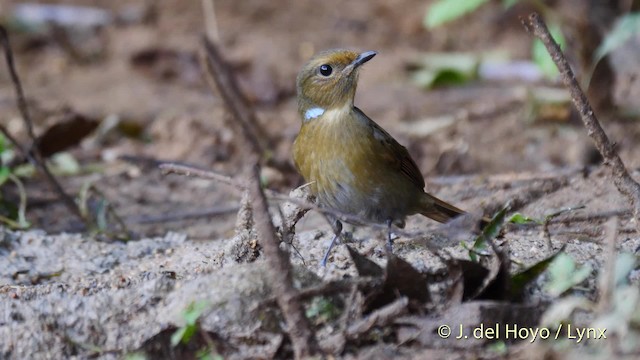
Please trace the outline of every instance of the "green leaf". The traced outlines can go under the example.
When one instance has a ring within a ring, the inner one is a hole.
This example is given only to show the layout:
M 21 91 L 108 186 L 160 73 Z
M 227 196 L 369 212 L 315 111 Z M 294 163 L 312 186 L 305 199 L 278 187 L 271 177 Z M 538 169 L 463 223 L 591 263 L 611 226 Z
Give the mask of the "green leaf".
M 180 328 L 179 328 L 172 334 L 171 339 L 171 345 L 174 347 L 178 345 L 185 337 L 185 335 L 187 331 L 188 326 L 184 326 Z
M 634 35 L 640 33 L 640 13 L 629 13 L 620 17 L 615 23 L 613 28 L 606 36 L 594 53 L 594 57 L 593 62 L 595 66 L 600 60 L 611 52 L 625 43 Z
M 0 215 L 0 221 L 8 225 L 12 228 L 19 229 L 27 229 L 31 225 L 26 219 L 27 195 L 24 186 L 18 177 L 9 170 L 4 170 L 4 167 L 0 167 L 0 185 L 10 179 L 16 186 L 18 190 L 19 198 L 20 199 L 17 208 L 15 204 L 8 202 L 0 197 L 0 212 L 4 213 L 4 215 Z
M 504 357 L 508 355 L 509 351 L 509 349 L 504 341 L 496 341 L 487 345 L 487 350 L 489 350 L 491 354 L 497 357 Z
M 577 267 L 575 261 L 568 255 L 564 253 L 560 253 L 550 265 L 548 270 L 549 274 L 549 282 L 546 287 L 548 293 L 553 296 L 558 296 L 585 280 L 591 273 L 591 267 L 586 265 L 585 266 Z
M 147 360 L 147 358 L 145 354 L 144 353 L 136 352 L 134 353 L 130 353 L 125 355 L 124 359 L 127 360 Z
M 51 159 L 53 166 L 53 170 L 56 174 L 61 175 L 76 175 L 80 173 L 81 167 L 77 160 L 68 152 L 61 152 L 53 155 Z
M 171 343 L 173 347 L 177 346 L 181 342 L 184 344 L 188 343 L 191 338 L 196 332 L 198 329 L 198 320 L 204 311 L 209 307 L 209 303 L 206 301 L 199 301 L 195 303 L 192 302 L 188 305 L 183 314 L 186 324 L 174 332 L 171 337 Z
M 313 319 L 316 324 L 321 324 L 327 322 L 327 321 L 336 317 L 341 313 L 334 304 L 328 299 L 324 297 L 315 297 L 310 304 L 307 309 L 305 314 L 307 318 Z
M 26 164 L 19 165 L 15 167 L 14 167 L 12 171 L 15 176 L 22 178 L 28 178 L 33 177 L 36 172 L 35 168 L 32 164 L 28 163 L 24 163 Z
M 10 175 L 10 170 L 8 167 L 4 166 L 0 166 L 0 186 L 2 186 L 8 179 Z
M 521 1 L 519 0 L 503 0 L 502 2 L 504 7 L 507 9 L 511 7 L 517 3 Z
M 535 39 L 532 46 L 532 59 L 549 79 L 554 79 L 558 76 L 559 72 L 553 60 L 549 54 L 544 44 L 539 39 Z M 552 36 L 562 49 L 566 44 L 565 38 L 562 34 L 560 27 L 556 24 L 549 24 L 549 30 Z
M 215 352 L 208 348 L 206 348 L 199 350 L 196 354 L 196 358 L 199 360 L 223 360 L 223 357 Z
M 510 291 L 511 293 L 512 299 L 516 299 L 520 297 L 522 293 L 526 286 L 539 277 L 543 272 L 547 270 L 550 264 L 557 258 L 559 254 L 563 253 L 563 248 L 561 250 L 547 258 L 542 260 L 523 271 L 519 273 L 512 276 L 511 281 L 511 287 Z
M 567 296 L 552 302 L 549 308 L 545 311 L 540 320 L 540 326 L 545 327 L 556 327 L 561 323 L 568 321 L 575 310 L 591 310 L 595 305 L 583 296 Z
M 0 133 L 0 163 L 4 163 L 5 164 L 10 163 L 10 162 L 15 156 L 14 150 L 12 148 L 12 144 L 8 142 L 4 135 Z
M 510 205 L 506 205 L 505 207 L 495 214 L 490 222 L 484 228 L 481 234 L 478 235 L 474 241 L 473 247 L 469 251 L 469 256 L 472 261 L 478 261 L 476 254 L 477 253 L 487 248 L 487 241 L 490 239 L 494 239 L 499 233 L 501 229 L 505 219 L 506 213 Z
M 616 260 L 615 267 L 615 282 L 616 286 L 619 286 L 628 283 L 628 277 L 632 270 L 634 270 L 638 264 L 636 256 L 629 253 L 623 252 L 618 255 Z
M 620 322 L 617 323 L 622 323 L 625 319 L 629 319 L 633 314 L 636 310 L 640 301 L 640 290 L 636 286 L 630 285 L 632 286 L 624 286 L 615 290 L 614 295 L 614 301 L 615 311 L 621 315 Z
M 0 154 L 1 154 L 7 149 L 6 140 L 5 136 L 4 135 L 0 133 Z
M 541 222 L 535 219 L 526 216 L 520 213 L 514 213 L 507 221 L 507 222 L 515 224 L 526 224 L 533 223 L 540 224 Z
M 439 53 L 435 52 L 422 54 L 419 59 L 410 65 L 413 71 L 412 76 L 412 80 L 419 86 L 427 89 L 439 86 L 460 84 L 478 78 L 478 68 L 481 61 L 481 55 L 470 53 Z
M 489 0 L 440 0 L 430 6 L 424 19 L 424 24 L 427 28 L 431 29 L 446 23 L 457 19 L 468 13 L 474 11 Z
M 96 213 L 96 224 L 98 228 L 98 230 L 102 231 L 106 231 L 108 228 L 108 221 L 107 216 L 108 208 L 108 204 L 106 200 L 102 198 L 98 201 Z
M 190 304 L 187 308 L 183 314 L 183 316 L 187 324 L 191 324 L 191 325 L 195 324 L 204 311 L 209 307 L 209 303 L 206 301 L 198 301 L 198 302 Z

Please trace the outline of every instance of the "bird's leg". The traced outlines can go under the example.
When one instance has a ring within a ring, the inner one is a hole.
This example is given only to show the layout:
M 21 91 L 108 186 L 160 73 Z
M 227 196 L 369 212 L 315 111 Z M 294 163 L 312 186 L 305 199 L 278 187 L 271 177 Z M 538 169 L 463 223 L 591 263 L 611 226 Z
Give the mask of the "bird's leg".
M 392 227 L 393 223 L 392 219 L 388 219 L 386 223 L 388 228 L 387 235 L 386 249 L 390 254 L 392 251 L 393 246 L 392 233 Z
M 320 264 L 321 264 L 322 267 L 326 267 L 326 262 L 327 264 L 328 257 L 336 241 L 340 236 L 342 232 L 342 223 L 338 220 L 337 219 L 332 223 L 333 233 L 334 231 L 334 236 L 329 246 L 326 251 Z

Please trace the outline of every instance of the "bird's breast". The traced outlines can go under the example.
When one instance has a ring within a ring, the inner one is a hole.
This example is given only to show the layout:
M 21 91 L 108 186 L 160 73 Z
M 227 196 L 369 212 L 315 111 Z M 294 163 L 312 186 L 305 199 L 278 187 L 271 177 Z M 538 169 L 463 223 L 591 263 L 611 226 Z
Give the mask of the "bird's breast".
M 328 110 L 321 116 L 310 121 L 304 122 L 294 144 L 293 152 L 296 165 L 307 182 L 311 183 L 311 188 L 323 205 L 373 220 L 383 222 L 391 215 L 387 212 L 405 212 L 404 206 L 409 206 L 405 194 L 407 188 L 401 177 L 395 176 L 396 170 L 390 166 L 385 148 L 375 134 L 374 127 L 367 123 L 366 119 L 360 119 L 353 111 L 346 113 L 342 111 Z
M 326 187 L 336 187 L 346 184 L 352 184 L 357 181 L 358 167 L 360 160 L 367 151 L 368 129 L 350 119 L 350 114 L 339 110 L 328 110 L 318 117 L 304 123 L 294 145 L 294 160 L 305 180 L 309 182 L 317 182 L 312 188 L 316 187 L 320 190 Z

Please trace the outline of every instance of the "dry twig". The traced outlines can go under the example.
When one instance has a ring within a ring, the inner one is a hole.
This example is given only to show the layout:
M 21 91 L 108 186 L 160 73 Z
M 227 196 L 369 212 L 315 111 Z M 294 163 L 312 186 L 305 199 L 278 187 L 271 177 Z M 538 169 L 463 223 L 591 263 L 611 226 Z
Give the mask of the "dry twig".
M 202 6 L 204 18 L 205 27 L 207 36 L 210 40 L 215 42 L 219 42 L 219 38 L 218 25 L 215 9 L 214 0 L 202 0 Z
M 243 135 L 260 156 L 266 165 L 276 168 L 285 173 L 297 173 L 289 160 L 278 159 L 273 156 L 272 149 L 275 149 L 274 141 L 267 131 L 262 127 L 250 102 L 240 89 L 238 82 L 230 66 L 220 53 L 218 48 L 206 35 L 203 40 L 205 54 L 203 58 L 206 78 L 211 88 L 217 88 L 229 112 L 235 120 L 230 125 Z
M 593 139 L 596 147 L 604 160 L 604 164 L 611 169 L 613 176 L 613 181 L 617 188 L 630 202 L 634 212 L 636 226 L 640 231 L 640 185 L 630 175 L 615 148 L 614 144 L 609 139 L 600 124 L 586 96 L 582 90 L 569 64 L 558 45 L 553 38 L 542 18 L 536 13 L 532 13 L 526 20 L 522 19 L 522 23 L 526 30 L 541 40 L 558 68 L 565 86 L 570 90 L 572 100 L 587 130 L 588 135 Z
M 208 38 L 203 37 L 204 48 L 206 53 L 205 62 L 207 77 L 209 84 L 213 89 L 214 84 L 224 101 L 228 110 L 236 121 L 230 124 L 237 128 L 237 123 L 244 138 L 248 141 L 248 145 L 262 157 L 265 157 L 267 149 L 272 149 L 274 148 L 266 132 L 260 125 L 250 103 L 240 90 L 240 88 L 231 68 L 220 53 L 217 47 Z
M 599 220 L 606 219 L 613 217 L 627 217 L 631 215 L 631 211 L 627 209 L 620 209 L 616 210 L 612 210 L 594 213 L 589 214 L 579 215 L 557 219 L 553 219 L 549 221 L 549 224 L 555 224 L 559 223 L 566 224 L 570 224 L 576 222 L 590 222 Z
M 293 274 L 288 254 L 281 250 L 279 246 L 279 241 L 275 234 L 275 230 L 268 209 L 268 203 L 260 185 L 258 155 L 254 154 L 252 172 L 249 180 L 251 184 L 249 190 L 254 206 L 254 221 L 271 273 L 270 279 L 272 284 L 272 288 L 277 297 L 278 303 L 288 324 L 288 332 L 292 341 L 296 358 L 301 359 L 317 353 L 319 349 L 317 345 L 316 339 L 309 322 L 305 315 L 304 309 L 297 297 L 297 292 L 293 286 Z
M 171 173 L 183 175 L 190 177 L 193 176 L 206 179 L 214 180 L 224 184 L 236 190 L 241 194 L 247 190 L 246 185 L 239 182 L 228 176 L 214 172 L 215 171 L 206 170 L 187 165 L 174 163 L 163 163 L 158 166 L 164 174 L 169 174 Z
M 264 154 L 265 149 L 270 149 L 265 137 L 260 137 L 255 116 L 249 104 L 241 93 L 232 73 L 216 46 L 205 37 L 203 41 L 207 54 L 207 68 L 216 84 L 228 108 L 242 126 L 242 135 L 248 154 L 245 167 L 246 184 L 242 187 L 248 189 L 254 207 L 253 211 L 255 227 L 261 241 L 270 272 L 269 276 L 273 291 L 276 295 L 278 304 L 285 318 L 296 358 L 305 358 L 318 353 L 319 349 L 315 335 L 308 320 L 305 315 L 304 309 L 297 297 L 297 292 L 293 285 L 293 274 L 288 254 L 280 249 L 278 239 L 268 209 L 268 204 L 260 182 L 260 161 Z
M 64 190 L 60 184 L 50 171 L 47 166 L 36 145 L 37 138 L 34 133 L 33 124 L 28 108 L 21 83 L 16 71 L 14 61 L 12 49 L 10 45 L 8 34 L 4 27 L 0 25 L 0 40 L 4 49 L 5 57 L 11 80 L 16 93 L 18 107 L 24 122 L 29 137 L 32 143 L 30 147 L 24 148 L 17 142 L 15 138 L 11 137 L 7 130 L 3 125 L 0 129 L 19 151 L 23 152 L 25 156 L 45 177 L 50 186 L 58 195 L 69 210 L 75 215 L 89 228 L 94 228 L 94 221 L 89 217 L 84 217 L 75 201 Z
M 150 215 L 131 217 L 126 220 L 126 224 L 130 225 L 135 224 L 141 225 L 182 221 L 203 218 L 208 218 L 235 213 L 239 210 L 239 206 L 235 205 L 224 205 L 193 211 L 187 211 L 168 214 L 158 215 L 154 216 Z

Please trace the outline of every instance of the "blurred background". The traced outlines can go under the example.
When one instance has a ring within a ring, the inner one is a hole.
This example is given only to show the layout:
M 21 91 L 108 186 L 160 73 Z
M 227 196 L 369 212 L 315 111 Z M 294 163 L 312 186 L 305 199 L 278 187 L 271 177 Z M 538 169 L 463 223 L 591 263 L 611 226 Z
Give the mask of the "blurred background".
M 362 71 L 355 103 L 407 147 L 436 193 L 447 177 L 529 172 L 551 172 L 588 168 L 600 162 L 546 53 L 522 27 L 519 18 L 537 10 L 546 18 L 584 85 L 609 135 L 615 140 L 624 160 L 633 168 L 640 166 L 638 109 L 640 60 L 638 1 L 566 0 L 475 1 L 375 0 L 365 2 L 319 1 L 178 1 L 58 1 L 36 2 L 1 0 L 0 22 L 9 29 L 14 54 L 38 135 L 43 136 L 40 147 L 73 195 L 88 182 L 94 183 L 125 217 L 133 218 L 152 213 L 235 203 L 235 197 L 217 183 L 160 176 L 157 161 L 181 161 L 235 176 L 243 161 L 238 148 L 243 146 L 217 92 L 209 87 L 200 62 L 201 38 L 206 30 L 215 38 L 237 76 L 273 146 L 274 158 L 291 163 L 290 148 L 299 128 L 295 97 L 295 77 L 302 64 L 317 51 L 339 47 L 380 52 Z M 30 199 L 30 222 L 59 230 L 69 228 L 68 219 L 51 193 L 26 165 L 16 164 L 15 151 L 6 150 L 2 158 L 25 181 Z M 28 141 L 23 123 L 16 108 L 14 92 L 4 62 L 0 74 L 0 120 L 20 141 Z M 267 167 L 262 175 L 267 186 L 286 192 L 301 182 L 299 177 L 285 168 Z M 195 229 L 184 223 L 174 225 L 194 236 L 211 237 L 230 233 L 234 213 L 218 222 Z M 164 233 L 171 225 L 139 229 L 146 233 Z M 16 192 L 3 185 L 4 199 L 17 199 Z
M 419 358 L 566 358 L 549 351 L 580 351 L 591 358 L 637 358 L 639 305 L 637 255 L 640 239 L 628 202 L 616 189 L 591 142 L 544 47 L 524 31 L 520 18 L 539 11 L 566 53 L 601 122 L 633 176 L 640 174 L 640 0 L 376 0 L 360 1 L 258 0 L 22 1 L 0 0 L 0 23 L 7 29 L 36 135 L 31 139 L 16 105 L 16 94 L 3 57 L 0 63 L 0 129 L 19 145 L 0 135 L 0 325 L 0 358 L 142 358 L 129 351 L 163 351 L 179 359 L 187 333 L 201 334 L 206 343 L 189 343 L 194 358 L 235 358 L 265 358 L 290 354 L 279 320 L 246 310 L 269 308 L 268 272 L 260 258 L 261 242 L 237 189 L 216 181 L 160 173 L 158 164 L 169 161 L 189 164 L 238 179 L 246 161 L 237 120 L 230 115 L 217 89 L 210 87 L 202 60 L 203 34 L 208 33 L 228 63 L 258 120 L 253 125 L 269 145 L 261 177 L 264 186 L 286 195 L 303 181 L 292 166 L 291 147 L 300 126 L 295 90 L 296 73 L 315 52 L 335 47 L 379 51 L 362 69 L 355 104 L 409 149 L 426 179 L 428 192 L 474 214 L 492 215 L 510 203 L 509 224 L 499 237 L 505 253 L 486 267 L 457 265 L 451 258 L 466 259 L 489 253 L 472 241 L 470 220 L 441 225 L 419 216 L 409 217 L 405 234 L 398 239 L 393 252 L 423 274 L 419 276 L 397 260 L 385 276 L 384 296 L 403 288 L 424 296 L 418 285 L 429 279 L 429 307 L 419 306 L 420 315 L 380 315 L 381 322 L 360 322 L 364 298 L 351 289 L 343 315 L 321 297 L 309 301 L 306 314 L 314 323 L 319 337 L 357 333 L 341 344 L 347 357 L 378 358 L 402 353 Z M 574 324 L 580 329 L 607 327 L 610 342 L 576 347 L 565 341 L 524 341 L 522 351 L 501 340 L 477 350 L 480 343 L 430 343 L 440 309 L 465 322 L 507 314 L 509 319 L 533 319 L 549 302 L 554 306 L 544 315 L 549 324 Z M 291 261 L 296 265 L 296 282 L 355 279 L 356 271 L 346 246 L 336 246 L 326 269 L 317 265 L 334 234 L 321 214 L 311 210 L 296 225 Z M 468 290 L 463 270 L 487 289 L 514 290 L 504 275 L 508 258 L 521 286 L 524 272 L 538 280 L 524 291 L 525 303 L 456 307 Z M 383 264 L 388 259 L 382 243 L 388 232 L 368 227 L 345 226 L 345 241 L 368 258 Z M 37 148 L 72 199 L 67 207 L 42 175 L 19 150 Z M 277 226 L 279 215 L 273 200 L 271 210 Z M 82 216 L 74 214 L 74 199 Z M 549 274 L 536 278 L 548 266 Z

